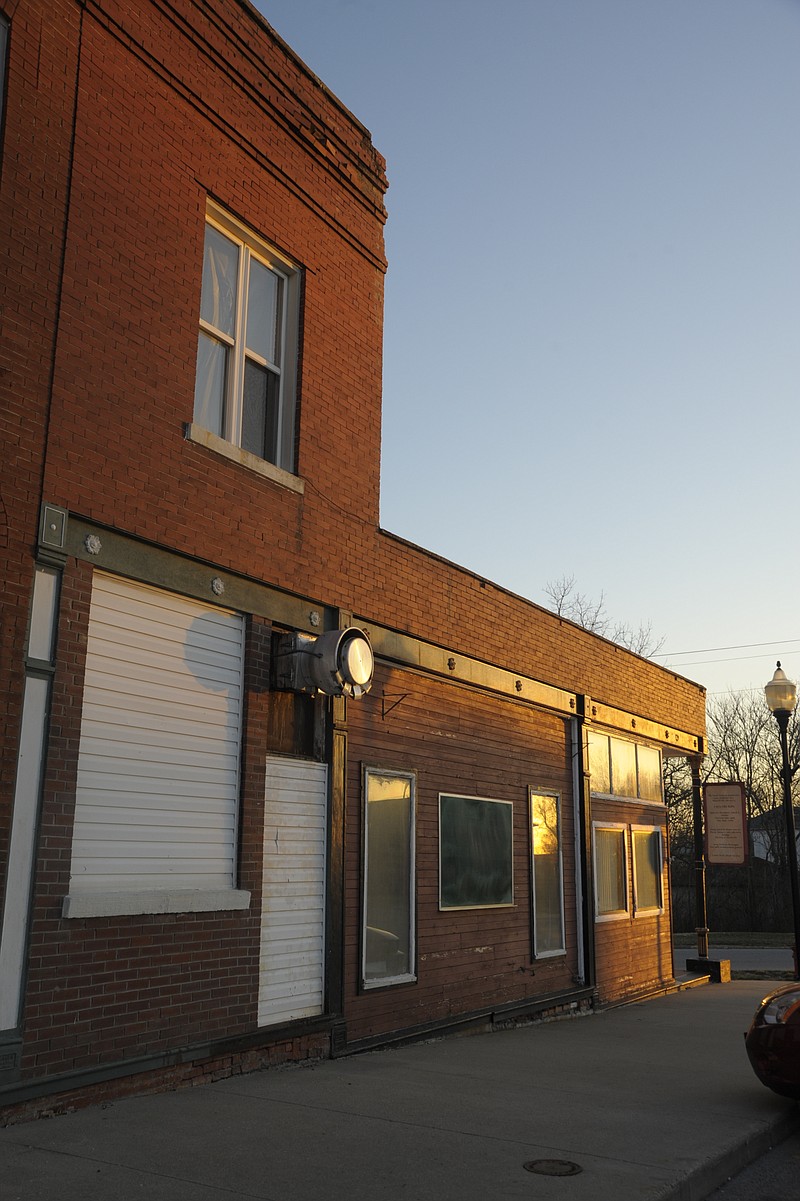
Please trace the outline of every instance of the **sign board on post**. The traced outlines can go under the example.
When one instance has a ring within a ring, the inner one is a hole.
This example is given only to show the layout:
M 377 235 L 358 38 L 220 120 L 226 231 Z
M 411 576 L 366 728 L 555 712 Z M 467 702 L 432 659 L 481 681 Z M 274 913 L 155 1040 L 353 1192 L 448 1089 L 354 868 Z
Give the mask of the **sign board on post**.
M 748 843 L 744 784 L 740 782 L 706 783 L 704 787 L 704 813 L 706 856 L 707 863 L 716 865 L 743 866 L 748 859 Z

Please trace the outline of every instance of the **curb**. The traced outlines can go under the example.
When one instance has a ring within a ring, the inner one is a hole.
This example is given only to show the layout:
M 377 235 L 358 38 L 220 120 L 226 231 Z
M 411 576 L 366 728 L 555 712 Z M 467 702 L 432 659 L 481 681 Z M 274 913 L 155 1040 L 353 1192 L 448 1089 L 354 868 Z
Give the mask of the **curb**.
M 748 1136 L 722 1153 L 715 1159 L 702 1164 L 692 1171 L 674 1187 L 659 1195 L 658 1201 L 706 1201 L 715 1190 L 738 1174 L 756 1160 L 800 1130 L 800 1108 L 797 1103 L 787 1102 L 792 1108 L 784 1115 L 777 1118 L 765 1128 Z

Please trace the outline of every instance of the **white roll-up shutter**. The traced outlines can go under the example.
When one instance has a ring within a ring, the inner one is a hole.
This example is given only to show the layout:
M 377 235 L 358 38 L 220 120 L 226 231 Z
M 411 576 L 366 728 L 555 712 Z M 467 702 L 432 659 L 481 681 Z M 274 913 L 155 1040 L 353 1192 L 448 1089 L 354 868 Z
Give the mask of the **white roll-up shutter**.
M 229 889 L 234 886 L 243 660 L 243 618 L 238 614 L 116 577 L 95 573 L 91 601 L 72 857 L 71 894 L 187 889 Z
M 327 815 L 327 765 L 313 762 L 269 756 L 266 771 L 262 930 L 258 1017 L 259 1025 L 274 1024 L 323 1013 L 324 999 L 325 874 Z

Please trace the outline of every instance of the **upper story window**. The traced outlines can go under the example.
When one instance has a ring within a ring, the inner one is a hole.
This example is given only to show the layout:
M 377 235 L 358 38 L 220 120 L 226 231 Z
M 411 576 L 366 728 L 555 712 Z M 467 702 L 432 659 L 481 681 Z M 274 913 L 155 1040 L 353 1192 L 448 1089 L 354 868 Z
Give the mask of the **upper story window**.
M 589 762 L 592 792 L 631 799 L 637 798 L 656 803 L 663 803 L 661 756 L 657 748 L 613 737 L 591 730 L 589 734 Z
M 209 205 L 205 237 L 194 415 L 194 424 L 235 446 L 290 473 L 294 469 L 296 368 L 298 333 L 299 272 L 296 267 L 215 205 Z

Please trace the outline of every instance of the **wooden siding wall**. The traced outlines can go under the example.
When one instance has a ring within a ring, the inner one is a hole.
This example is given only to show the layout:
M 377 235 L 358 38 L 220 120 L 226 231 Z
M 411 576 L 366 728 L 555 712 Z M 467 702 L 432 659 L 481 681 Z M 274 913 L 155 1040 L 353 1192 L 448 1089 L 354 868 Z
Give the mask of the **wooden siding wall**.
M 348 707 L 348 795 L 346 821 L 345 1013 L 349 1041 L 410 1029 L 461 1014 L 571 988 L 577 971 L 573 815 L 569 725 L 562 718 L 533 710 L 528 706 L 399 669 L 380 667 L 371 694 Z M 362 770 L 366 766 L 416 772 L 416 848 L 417 982 L 359 992 L 359 938 L 361 908 Z M 439 863 L 438 798 L 440 791 L 514 802 L 514 907 L 440 912 L 438 905 Z M 530 785 L 559 791 L 562 797 L 567 955 L 532 962 L 531 937 L 528 789 Z
M 593 797 L 592 802 L 592 822 L 622 823 L 628 827 L 627 856 L 628 916 L 595 922 L 595 947 L 598 996 L 601 1003 L 610 1003 L 657 988 L 673 979 L 670 901 L 666 861 L 667 847 L 666 809 L 662 806 L 648 805 L 630 801 Z M 633 900 L 633 871 L 630 826 L 660 827 L 662 839 L 662 892 L 664 908 L 662 913 L 635 914 Z

